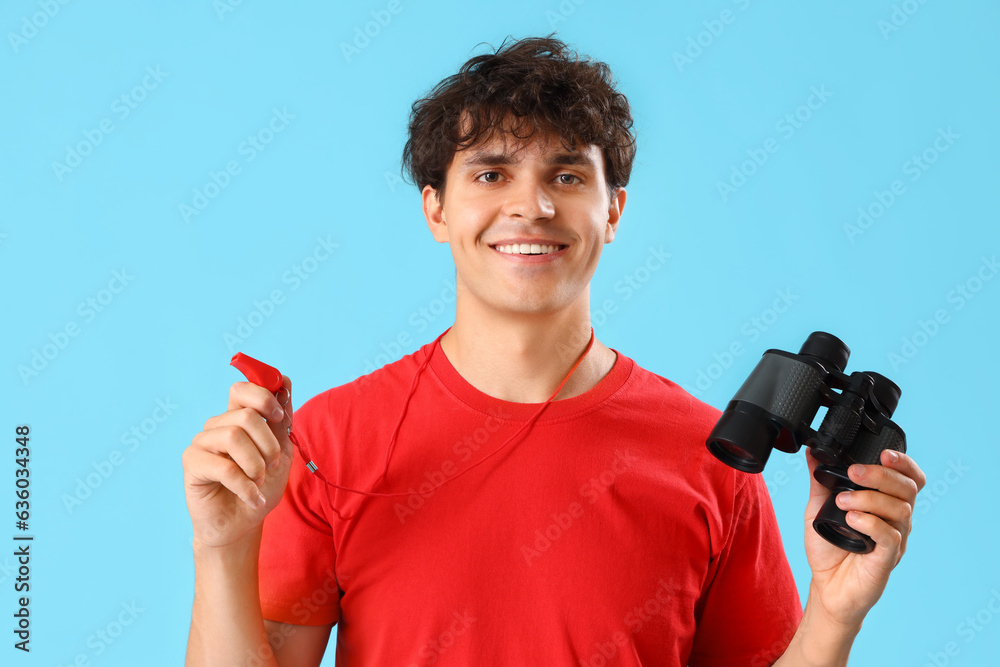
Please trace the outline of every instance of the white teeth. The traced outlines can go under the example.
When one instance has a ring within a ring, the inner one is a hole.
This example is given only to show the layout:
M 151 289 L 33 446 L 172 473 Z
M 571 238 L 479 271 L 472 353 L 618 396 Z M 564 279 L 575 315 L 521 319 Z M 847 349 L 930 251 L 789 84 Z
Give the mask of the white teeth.
M 561 246 L 556 245 L 534 244 L 513 244 L 509 245 L 500 245 L 494 247 L 505 254 L 547 254 L 557 251 Z

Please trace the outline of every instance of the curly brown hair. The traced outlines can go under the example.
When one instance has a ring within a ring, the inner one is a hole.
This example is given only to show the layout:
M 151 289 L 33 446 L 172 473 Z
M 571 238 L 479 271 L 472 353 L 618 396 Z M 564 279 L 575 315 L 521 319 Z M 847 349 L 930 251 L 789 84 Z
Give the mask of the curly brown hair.
M 408 138 L 402 156 L 402 180 L 416 184 L 421 191 L 428 184 L 436 190 L 439 200 L 443 205 L 447 169 L 456 151 L 474 145 L 481 139 L 489 140 L 497 131 L 512 134 L 519 139 L 529 138 L 538 130 L 555 132 L 566 149 L 575 152 L 577 143 L 597 145 L 603 153 L 606 185 L 610 201 L 618 189 L 628 184 L 636 150 L 635 137 L 631 130 L 633 122 L 627 98 L 615 89 L 610 68 L 606 63 L 583 59 L 550 33 L 548 37 L 532 37 L 515 41 L 505 48 L 503 43 L 495 53 L 476 56 L 468 60 L 457 73 L 443 80 L 426 96 L 413 103 L 408 124 Z M 507 118 L 518 118 L 517 128 L 502 125 Z M 466 117 L 467 131 L 462 135 L 460 123 Z M 522 136 L 516 130 L 526 126 L 531 129 Z

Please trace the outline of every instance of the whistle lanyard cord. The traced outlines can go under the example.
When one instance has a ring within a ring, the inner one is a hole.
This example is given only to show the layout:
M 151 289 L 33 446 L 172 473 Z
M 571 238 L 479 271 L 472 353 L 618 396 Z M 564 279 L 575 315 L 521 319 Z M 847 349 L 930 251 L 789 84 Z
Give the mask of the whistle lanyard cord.
M 400 428 L 420 374 L 427 365 L 440 340 L 451 328 L 451 326 L 436 338 L 427 356 L 415 373 L 408 395 L 386 450 L 384 470 L 380 477 L 370 486 L 368 491 L 358 490 L 333 483 L 327 480 L 315 465 L 302 445 L 298 441 L 289 427 L 288 434 L 291 442 L 297 447 L 308 462 L 307 468 L 328 485 L 349 492 L 369 496 L 388 497 L 413 495 L 413 491 L 399 492 L 373 492 L 372 489 L 386 478 L 391 453 L 396 441 L 396 437 Z M 594 341 L 594 332 L 591 326 L 591 336 L 586 348 L 552 395 L 547 399 L 533 416 L 495 450 L 479 461 L 424 492 L 428 494 L 485 462 L 505 447 L 516 436 L 527 427 L 534 423 L 541 413 L 560 391 L 590 350 Z

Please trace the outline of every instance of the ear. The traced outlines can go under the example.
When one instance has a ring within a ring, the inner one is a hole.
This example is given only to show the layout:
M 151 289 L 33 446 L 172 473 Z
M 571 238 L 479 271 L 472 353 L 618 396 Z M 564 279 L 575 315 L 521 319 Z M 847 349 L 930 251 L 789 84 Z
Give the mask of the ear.
M 609 205 L 607 226 L 605 232 L 605 243 L 609 243 L 613 241 L 625 203 L 627 195 L 625 188 L 619 188 L 616 192 Z
M 437 242 L 442 243 L 448 242 L 448 231 L 442 206 L 438 200 L 437 191 L 429 185 L 426 185 L 422 191 L 423 210 L 428 227 Z

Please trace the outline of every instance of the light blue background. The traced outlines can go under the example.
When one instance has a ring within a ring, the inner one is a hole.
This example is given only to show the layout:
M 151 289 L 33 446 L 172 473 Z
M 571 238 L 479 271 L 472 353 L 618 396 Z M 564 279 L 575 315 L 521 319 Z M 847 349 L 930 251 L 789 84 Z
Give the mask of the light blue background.
M 818 3 L 715 0 L 709 3 L 509 2 L 505 3 L 409 2 L 350 60 L 341 50 L 387 3 L 243 2 L 220 12 L 219 3 L 69 2 L 46 18 L 38 1 L 14 0 L 0 10 L 3 105 L 0 109 L 0 274 L 4 287 L 0 503 L 4 534 L 13 534 L 14 426 L 26 422 L 32 428 L 32 653 L 11 649 L 12 557 L 0 557 L 1 663 L 66 665 L 82 653 L 93 665 L 182 664 L 189 624 L 193 576 L 180 456 L 208 417 L 225 410 L 228 386 L 243 377 L 227 364 L 238 349 L 283 369 L 295 382 L 295 403 L 359 376 L 387 348 L 377 367 L 431 341 L 453 321 L 453 306 L 423 325 L 410 317 L 439 298 L 454 273 L 449 251 L 427 232 L 416 188 L 397 180 L 409 105 L 473 55 L 491 52 L 504 40 L 552 32 L 584 54 L 609 63 L 633 108 L 639 148 L 618 237 L 606 247 L 591 288 L 595 330 L 602 341 L 722 408 L 767 347 L 796 350 L 811 330 L 831 330 L 853 349 L 849 370 L 876 370 L 895 380 L 903 391 L 896 417 L 908 434 L 910 452 L 928 475 L 907 553 L 856 640 L 852 665 L 890 665 L 991 664 L 1000 647 L 1000 589 L 994 521 L 999 279 L 976 283 L 977 273 L 1000 249 L 996 210 L 998 6 L 993 2 Z M 808 481 L 802 453 L 773 456 L 765 472 L 803 602 L 811 579 L 802 544 Z M 242 170 L 190 223 L 178 211 L 232 159 Z M 779 149 L 724 201 L 717 185 L 770 138 Z M 232 347 L 223 339 L 275 289 L 285 298 L 247 340 Z M 75 169 L 59 176 L 52 166 L 107 118 L 114 128 Z M 117 449 L 124 461 L 71 512 L 63 499 Z M 251 162 L 239 144 L 268 124 L 276 107 L 295 116 Z M 80 329 L 37 375 L 23 379 L 18 371 L 60 331 L 74 322 Z M 897 178 L 906 189 L 860 236 L 844 231 Z M 169 398 L 177 409 L 131 452 L 121 439 Z M 144 611 L 99 655 L 93 637 L 133 601 Z M 916 181 L 904 170 L 948 128 L 958 137 Z M 149 67 L 166 74 L 124 118 L 115 100 L 141 85 Z M 286 280 L 317 248 L 321 237 L 339 246 L 304 282 Z M 830 94 L 791 135 L 777 123 L 807 102 L 814 87 Z M 93 318 L 79 304 L 101 296 L 116 270 L 133 277 Z M 662 269 L 642 273 L 652 246 L 672 254 Z M 795 295 L 786 313 L 768 313 L 779 289 Z M 969 283 L 981 289 L 960 308 L 953 289 Z M 736 342 L 743 349 L 726 370 L 715 360 Z M 931 336 L 919 334 L 940 309 L 948 319 Z M 700 42 L 690 62 L 678 65 L 674 55 Z M 979 613 L 981 630 L 965 632 L 965 619 Z M 904 338 L 920 346 L 906 359 Z M 617 312 L 596 314 L 609 299 Z M 625 291 L 625 276 L 644 281 Z M 391 349 L 400 333 L 411 344 Z

